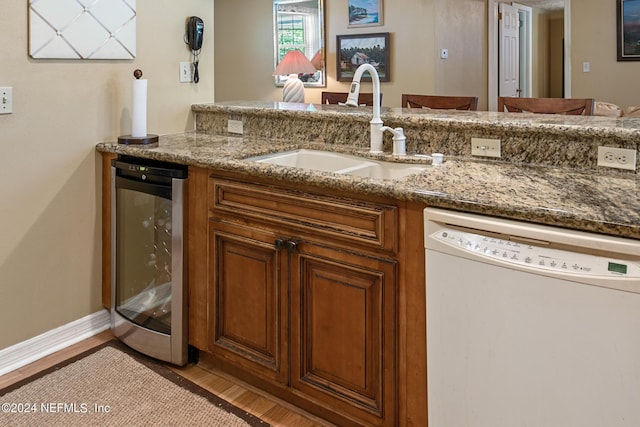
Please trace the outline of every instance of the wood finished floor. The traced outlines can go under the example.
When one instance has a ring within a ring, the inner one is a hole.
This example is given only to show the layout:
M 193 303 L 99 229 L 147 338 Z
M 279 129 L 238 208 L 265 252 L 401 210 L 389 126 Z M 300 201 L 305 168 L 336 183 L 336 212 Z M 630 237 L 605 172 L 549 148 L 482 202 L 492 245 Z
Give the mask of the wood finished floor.
M 304 411 L 225 374 L 209 367 L 205 368 L 198 365 L 188 365 L 181 368 L 170 366 L 169 367 L 191 381 L 266 422 L 274 426 L 317 427 L 329 427 L 334 426 Z M 112 339 L 113 335 L 109 330 L 43 358 L 0 377 L 0 389 L 15 383 L 63 361 Z

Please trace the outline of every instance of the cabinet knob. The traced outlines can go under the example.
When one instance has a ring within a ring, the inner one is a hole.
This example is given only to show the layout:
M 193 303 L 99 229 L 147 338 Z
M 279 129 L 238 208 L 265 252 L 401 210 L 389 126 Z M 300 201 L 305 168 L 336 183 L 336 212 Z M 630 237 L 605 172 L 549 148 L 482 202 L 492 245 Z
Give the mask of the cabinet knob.
M 275 247 L 277 250 L 281 250 L 285 248 L 287 244 L 287 241 L 283 239 L 276 239 L 274 243 Z

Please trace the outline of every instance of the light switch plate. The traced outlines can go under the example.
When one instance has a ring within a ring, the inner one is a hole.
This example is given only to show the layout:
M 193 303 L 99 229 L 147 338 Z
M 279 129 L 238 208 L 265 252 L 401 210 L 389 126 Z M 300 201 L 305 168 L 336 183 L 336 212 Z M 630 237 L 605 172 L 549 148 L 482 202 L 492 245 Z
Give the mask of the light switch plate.
M 190 83 L 192 80 L 192 76 L 191 63 L 189 62 L 180 62 L 180 66 L 179 67 L 180 71 L 180 75 L 179 79 L 181 83 Z
M 0 87 L 0 114 L 11 114 L 13 111 L 13 93 L 12 87 Z
M 471 138 L 472 149 L 471 152 L 472 156 L 495 157 L 501 157 L 501 140 L 499 139 L 475 138 Z
M 228 120 L 228 132 L 230 133 L 243 135 L 243 122 L 239 120 Z

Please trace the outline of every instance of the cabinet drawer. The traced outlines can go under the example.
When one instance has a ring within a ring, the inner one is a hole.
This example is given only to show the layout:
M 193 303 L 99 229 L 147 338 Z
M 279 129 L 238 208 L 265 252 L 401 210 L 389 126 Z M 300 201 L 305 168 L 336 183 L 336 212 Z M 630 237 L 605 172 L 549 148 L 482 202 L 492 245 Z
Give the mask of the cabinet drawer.
M 227 213 L 244 216 L 259 221 L 267 221 L 292 230 L 308 232 L 326 239 L 338 239 L 394 252 L 397 246 L 397 219 L 398 215 L 396 206 L 292 190 L 266 185 L 240 182 L 212 178 L 209 187 L 209 208 L 212 213 Z

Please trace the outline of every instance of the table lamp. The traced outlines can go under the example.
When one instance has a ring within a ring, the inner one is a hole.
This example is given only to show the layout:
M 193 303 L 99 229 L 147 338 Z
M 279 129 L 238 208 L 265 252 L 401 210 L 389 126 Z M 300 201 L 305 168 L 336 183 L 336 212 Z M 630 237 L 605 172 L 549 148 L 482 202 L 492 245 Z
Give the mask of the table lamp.
M 312 64 L 302 52 L 298 50 L 289 50 L 277 66 L 273 73 L 273 76 L 282 75 L 288 75 L 288 78 L 284 84 L 283 93 L 283 102 L 304 102 L 304 86 L 302 81 L 298 79 L 298 74 L 302 73 L 307 74 L 312 74 L 316 72 L 316 68 Z
M 323 54 L 322 50 L 318 50 L 311 60 L 312 65 L 317 69 L 315 70 L 322 70 L 323 66 Z

